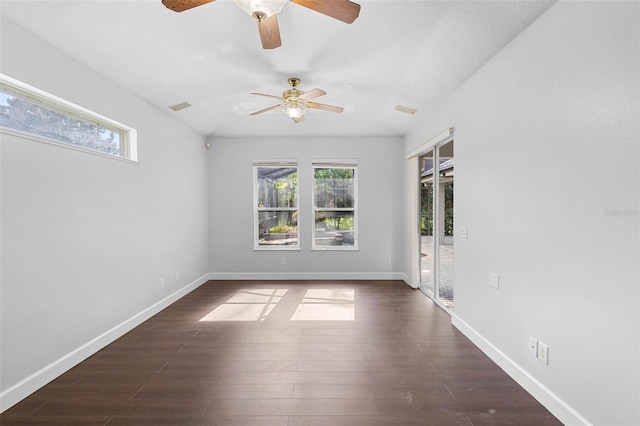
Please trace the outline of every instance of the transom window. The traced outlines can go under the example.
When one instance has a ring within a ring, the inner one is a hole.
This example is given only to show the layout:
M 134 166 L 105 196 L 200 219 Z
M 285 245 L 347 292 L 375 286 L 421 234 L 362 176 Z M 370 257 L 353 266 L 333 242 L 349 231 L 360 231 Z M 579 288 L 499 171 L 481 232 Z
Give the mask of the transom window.
M 41 141 L 125 159 L 136 160 L 136 138 L 135 130 L 81 107 L 15 80 L 0 74 L 0 128 L 3 132 Z
M 349 164 L 315 162 L 313 166 L 314 183 L 313 190 L 314 228 L 312 249 L 335 250 L 358 248 L 357 222 L 357 165 L 353 163 Z
M 254 164 L 254 184 L 255 228 L 254 249 L 300 249 L 298 225 L 298 168 L 296 162 L 284 162 L 273 164 Z

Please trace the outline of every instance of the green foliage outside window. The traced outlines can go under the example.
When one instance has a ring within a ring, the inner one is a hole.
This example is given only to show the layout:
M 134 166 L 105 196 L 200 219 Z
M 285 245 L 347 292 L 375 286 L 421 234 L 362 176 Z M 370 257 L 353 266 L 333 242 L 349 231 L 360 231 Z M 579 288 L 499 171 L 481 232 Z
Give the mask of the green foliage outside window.
M 126 156 L 123 137 L 118 129 L 110 128 L 87 117 L 82 117 L 54 104 L 49 104 L 4 84 L 0 84 L 0 126 L 53 140 L 59 142 L 74 145 L 104 153 L 122 157 Z
M 317 168 L 314 170 L 315 192 L 315 206 L 319 208 L 354 208 L 354 184 L 355 170 L 352 168 Z
M 429 236 L 433 235 L 433 227 L 434 223 L 433 208 L 434 208 L 433 201 L 433 185 L 430 182 L 421 188 L 421 235 Z M 453 203 L 454 187 L 453 183 L 450 182 L 443 185 L 444 187 L 444 236 L 454 236 L 454 216 L 453 218 L 454 210 Z
M 277 225 L 270 228 L 269 231 L 271 234 L 278 233 L 294 233 L 298 230 L 296 226 L 282 225 Z
M 323 223 L 325 229 L 338 230 L 353 230 L 353 225 L 354 219 L 352 216 L 348 217 L 327 217 L 324 212 L 317 212 L 315 222 L 316 220 L 316 229 Z

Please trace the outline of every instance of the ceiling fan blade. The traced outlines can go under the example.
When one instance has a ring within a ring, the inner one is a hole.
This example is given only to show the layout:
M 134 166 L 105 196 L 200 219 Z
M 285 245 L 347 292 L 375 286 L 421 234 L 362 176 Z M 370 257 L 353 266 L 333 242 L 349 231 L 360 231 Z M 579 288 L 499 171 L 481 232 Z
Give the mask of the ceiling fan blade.
M 349 24 L 353 22 L 359 15 L 361 6 L 348 0 L 290 0 L 294 3 Z
M 304 115 L 301 116 L 297 118 L 292 118 L 292 119 L 296 124 L 302 122 L 306 121 L 305 120 Z
M 162 2 L 167 8 L 176 12 L 180 12 L 199 6 L 215 1 L 216 0 L 162 0 Z
M 337 113 L 342 113 L 344 109 L 345 108 L 335 106 L 317 103 L 312 102 L 308 102 L 308 107 L 325 111 Z
M 282 46 L 279 29 L 277 15 L 273 15 L 268 18 L 258 18 L 258 27 L 263 49 L 273 49 Z
M 248 114 L 250 115 L 256 115 L 273 110 L 277 109 L 281 107 L 281 105 L 277 104 L 279 105 L 274 105 L 270 107 Z
M 304 100 L 308 100 L 316 98 L 327 94 L 322 89 L 315 88 L 311 90 L 299 96 L 299 98 L 303 99 Z
M 250 94 L 255 95 L 272 98 L 280 100 L 282 100 L 283 99 L 279 96 L 272 95 L 260 93 L 255 93 L 255 92 Z

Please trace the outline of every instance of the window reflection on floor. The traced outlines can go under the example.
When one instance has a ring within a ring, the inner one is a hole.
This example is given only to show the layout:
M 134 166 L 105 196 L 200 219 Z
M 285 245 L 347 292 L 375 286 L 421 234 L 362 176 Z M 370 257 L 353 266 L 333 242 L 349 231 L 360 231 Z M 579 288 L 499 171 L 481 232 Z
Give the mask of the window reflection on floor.
M 251 289 L 249 290 L 241 290 L 223 304 L 219 306 L 204 317 L 199 321 L 264 321 L 286 293 L 288 289 Z
M 355 320 L 355 293 L 354 289 L 309 289 L 291 317 L 291 321 L 316 321 L 320 320 L 329 321 L 351 321 Z

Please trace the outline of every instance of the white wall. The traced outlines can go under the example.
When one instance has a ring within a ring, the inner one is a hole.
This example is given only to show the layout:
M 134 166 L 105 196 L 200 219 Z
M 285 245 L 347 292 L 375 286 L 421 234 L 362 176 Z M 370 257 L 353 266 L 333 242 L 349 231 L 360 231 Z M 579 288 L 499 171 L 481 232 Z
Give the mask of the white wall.
M 163 300 L 178 290 L 199 284 L 208 271 L 207 166 L 203 137 L 13 24 L 2 19 L 2 73 L 138 129 L 139 165 L 128 163 L 3 134 L 1 138 L 1 233 L 2 237 L 1 304 L 1 382 L 2 410 L 10 405 L 141 320 L 144 315 L 129 320 L 142 312 L 150 313 L 162 305 Z M 161 276 L 168 280 L 164 290 L 158 285 Z M 175 271 L 181 274 L 175 281 Z
M 404 275 L 403 236 L 404 229 L 403 184 L 403 146 L 401 138 L 386 138 L 365 137 L 361 138 L 246 138 L 215 138 L 208 140 L 212 145 L 209 156 L 210 250 L 212 272 L 221 278 L 355 278 L 403 279 Z M 312 215 L 312 175 L 311 164 L 313 159 L 334 159 L 338 158 L 358 159 L 359 251 L 311 251 Z M 301 251 L 253 251 L 253 161 L 269 159 L 293 159 L 299 161 L 299 220 L 301 243 Z M 285 257 L 287 263 L 281 266 L 280 257 Z M 391 257 L 391 265 L 386 265 L 386 257 Z
M 455 126 L 456 195 L 455 226 L 468 225 L 468 239 L 456 238 L 455 278 L 456 286 L 454 322 L 540 398 L 567 424 L 640 425 L 639 213 L 639 42 L 639 2 L 560 2 L 552 7 L 465 84 L 404 140 L 407 154 L 449 126 Z M 545 366 L 527 353 L 527 336 L 534 336 L 549 345 L 549 366 Z M 500 290 L 489 287 L 489 272 L 501 274 Z

